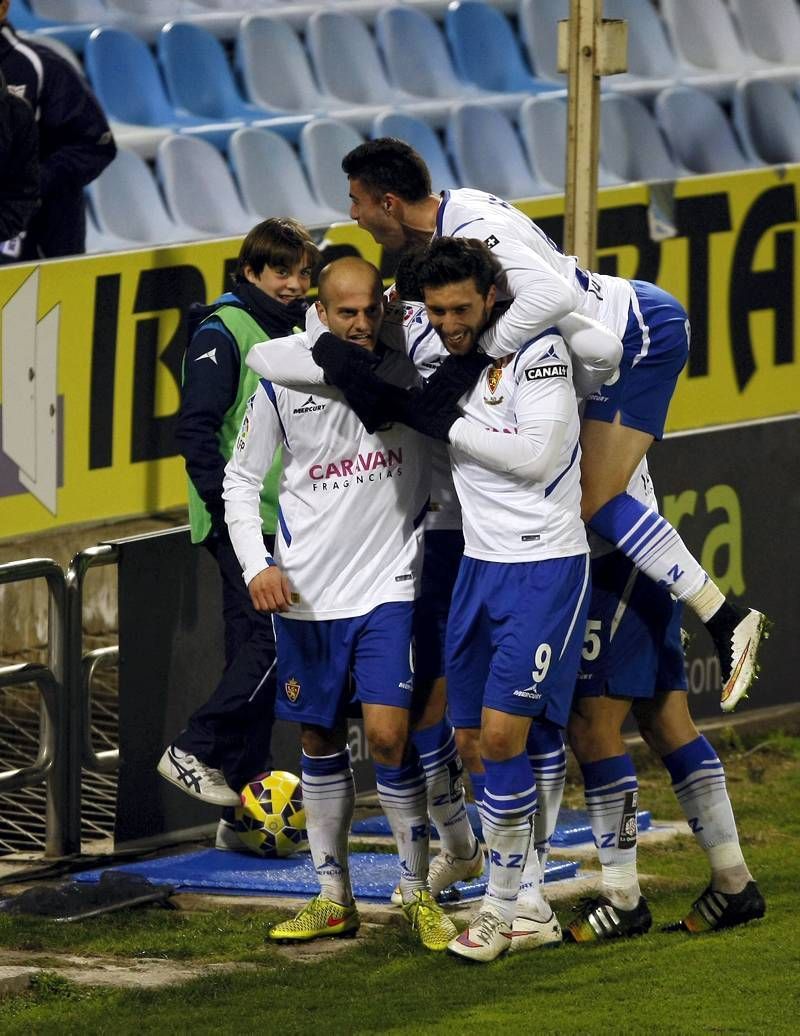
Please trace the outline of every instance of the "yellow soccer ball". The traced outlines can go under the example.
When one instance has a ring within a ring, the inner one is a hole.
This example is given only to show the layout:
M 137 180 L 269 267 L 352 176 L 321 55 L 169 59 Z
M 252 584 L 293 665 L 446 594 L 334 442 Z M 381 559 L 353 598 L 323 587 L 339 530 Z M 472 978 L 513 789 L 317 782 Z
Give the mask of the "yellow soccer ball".
M 308 848 L 300 778 L 293 774 L 285 771 L 270 771 L 260 775 L 241 790 L 242 805 L 235 808 L 235 830 L 245 848 L 262 857 L 285 857 Z

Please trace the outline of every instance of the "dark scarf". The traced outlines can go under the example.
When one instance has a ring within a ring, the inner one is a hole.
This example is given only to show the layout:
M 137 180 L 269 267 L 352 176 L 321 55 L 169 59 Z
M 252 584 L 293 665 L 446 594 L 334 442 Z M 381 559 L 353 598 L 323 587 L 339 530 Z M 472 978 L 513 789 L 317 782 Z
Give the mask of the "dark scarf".
M 294 327 L 304 328 L 307 303 L 303 297 L 288 304 L 282 303 L 268 296 L 260 289 L 247 281 L 235 285 L 234 292 L 241 300 L 248 311 L 271 338 L 283 337 L 293 333 Z

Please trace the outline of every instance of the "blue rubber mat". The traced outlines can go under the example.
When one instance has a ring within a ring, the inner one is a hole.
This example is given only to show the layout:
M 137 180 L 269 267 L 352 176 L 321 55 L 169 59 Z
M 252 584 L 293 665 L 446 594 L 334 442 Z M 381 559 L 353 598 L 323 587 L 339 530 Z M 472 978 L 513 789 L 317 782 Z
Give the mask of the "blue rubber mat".
M 154 884 L 170 884 L 179 891 L 241 895 L 314 895 L 318 890 L 318 883 L 310 855 L 306 853 L 284 859 L 262 859 L 246 854 L 208 849 L 121 865 L 114 870 L 144 875 Z M 399 872 L 399 858 L 396 854 L 350 853 L 351 877 L 355 896 L 360 899 L 387 901 L 397 883 Z M 574 862 L 548 862 L 546 870 L 546 882 L 575 877 L 579 865 Z M 458 885 L 463 899 L 481 896 L 485 890 L 485 879 Z M 98 882 L 105 869 L 76 873 L 74 880 L 80 882 Z
M 580 810 L 560 809 L 558 823 L 552 841 L 552 846 L 569 846 L 592 842 L 591 827 L 586 812 Z M 376 835 L 391 835 L 388 822 L 385 816 L 379 815 L 374 817 L 361 820 L 353 824 L 352 831 L 353 836 Z M 483 838 L 477 809 L 474 804 L 467 804 L 467 810 L 472 828 L 478 837 Z M 646 811 L 638 812 L 638 829 L 643 832 L 651 827 L 651 814 Z M 439 837 L 433 828 L 431 837 Z

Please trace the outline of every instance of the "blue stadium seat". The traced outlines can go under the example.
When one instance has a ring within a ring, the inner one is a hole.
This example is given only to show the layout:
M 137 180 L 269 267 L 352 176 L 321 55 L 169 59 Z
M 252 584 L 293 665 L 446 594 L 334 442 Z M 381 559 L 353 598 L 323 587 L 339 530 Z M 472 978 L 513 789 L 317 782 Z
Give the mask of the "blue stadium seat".
M 219 151 L 206 141 L 183 135 L 172 135 L 159 145 L 156 160 L 157 172 L 173 221 L 192 227 L 197 237 L 219 237 L 245 235 L 255 222 L 255 218 L 243 207 L 227 164 Z
M 461 79 L 474 84 L 485 90 L 509 93 L 518 92 L 537 92 L 543 89 L 551 89 L 552 85 L 534 77 L 524 59 L 518 39 L 505 15 L 482 0 L 453 0 L 446 11 L 444 27 L 456 72 Z
M 152 174 L 145 161 L 132 151 L 120 149 L 114 160 L 87 189 L 100 233 L 121 239 L 127 239 L 141 245 L 157 245 L 178 241 L 193 240 L 197 235 L 192 230 L 173 221 L 168 214 Z
M 231 162 L 245 205 L 249 211 L 262 218 L 273 216 L 292 216 L 309 227 L 324 228 L 342 219 L 342 214 L 319 203 L 313 196 L 300 160 L 289 142 L 271 131 L 251 128 L 239 129 L 231 138 L 229 148 Z
M 145 42 L 132 34 L 123 30 L 106 27 L 95 29 L 87 42 L 85 52 L 86 67 L 94 90 L 110 118 L 133 125 L 159 127 L 196 133 L 221 148 L 225 146 L 231 134 L 245 123 L 234 120 L 210 124 L 206 121 L 183 112 L 177 112 L 168 98 L 154 56 Z
M 733 120 L 744 150 L 749 159 L 773 164 L 800 163 L 800 106 L 788 85 L 772 80 L 754 76 L 742 78 L 737 84 L 733 106 Z
M 763 163 L 746 158 L 723 109 L 713 97 L 696 88 L 685 86 L 670 87 L 658 95 L 655 102 L 656 117 L 674 156 L 691 174 L 702 174 L 740 170 L 757 167 Z
M 262 109 L 242 99 L 237 87 L 222 45 L 212 34 L 199 26 L 183 22 L 171 22 L 163 27 L 158 40 L 158 54 L 171 100 L 176 109 L 207 121 L 236 121 L 272 129 L 294 140 L 309 118 L 296 115 L 288 116 Z
M 455 70 L 443 35 L 436 23 L 420 9 L 406 6 L 391 5 L 381 9 L 376 18 L 376 37 L 392 82 L 407 93 L 422 98 L 436 98 L 448 102 L 482 102 L 498 109 L 515 113 L 527 94 L 527 89 L 521 93 L 488 92 L 459 78 Z
M 511 122 L 503 113 L 486 106 L 466 103 L 460 106 L 452 113 L 446 131 L 448 149 L 463 184 L 498 195 L 509 200 L 522 199 L 552 192 L 535 178 L 527 161 L 523 147 Z
M 341 160 L 345 154 L 364 141 L 364 137 L 348 124 L 332 119 L 314 119 L 302 129 L 300 140 L 300 154 L 314 193 L 320 203 L 339 214 L 340 219 L 349 219 L 350 202 L 347 178 L 341 168 Z
M 399 112 L 388 110 L 375 117 L 371 137 L 395 137 L 411 145 L 422 157 L 426 163 L 430 172 L 433 190 L 437 192 L 449 188 L 462 186 L 454 172 L 440 140 L 435 131 L 424 120 Z
M 620 94 L 606 93 L 601 98 L 600 166 L 624 182 L 664 180 L 675 180 L 681 173 L 670 155 L 653 116 L 641 101 L 634 97 Z
M 417 98 L 389 82 L 376 43 L 365 23 L 350 10 L 318 10 L 310 17 L 306 30 L 306 41 L 311 54 L 314 72 L 324 91 L 353 105 L 370 107 L 369 119 L 373 118 L 381 109 L 388 107 L 398 108 L 420 116 L 437 125 L 443 125 L 449 114 L 451 102 Z

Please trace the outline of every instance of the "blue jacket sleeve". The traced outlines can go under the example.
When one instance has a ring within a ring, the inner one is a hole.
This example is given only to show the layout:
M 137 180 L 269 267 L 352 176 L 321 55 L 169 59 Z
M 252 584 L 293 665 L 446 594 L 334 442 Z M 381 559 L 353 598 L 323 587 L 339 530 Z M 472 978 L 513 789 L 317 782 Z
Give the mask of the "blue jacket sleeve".
M 184 458 L 187 472 L 209 512 L 215 529 L 224 530 L 224 505 L 222 499 L 222 488 L 226 459 L 220 451 L 218 435 L 226 413 L 235 401 L 238 389 L 240 362 L 238 349 L 221 321 L 212 318 L 204 323 L 192 338 L 185 357 L 181 404 L 176 434 L 177 443 Z

